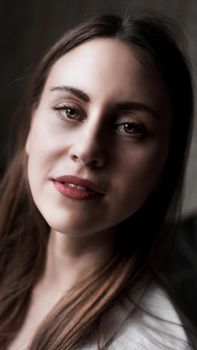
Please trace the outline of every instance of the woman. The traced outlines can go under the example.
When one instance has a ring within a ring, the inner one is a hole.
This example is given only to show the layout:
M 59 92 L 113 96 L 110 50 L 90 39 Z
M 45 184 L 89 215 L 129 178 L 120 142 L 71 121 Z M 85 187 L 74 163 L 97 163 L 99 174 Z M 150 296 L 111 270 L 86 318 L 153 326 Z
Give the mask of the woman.
M 26 113 L 18 148 L 2 184 L 1 264 L 0 319 L 1 349 L 108 349 L 156 349 L 160 348 L 187 349 L 189 342 L 177 312 L 156 276 L 161 264 L 161 247 L 169 238 L 171 230 L 163 225 L 167 220 L 173 223 L 180 198 L 192 122 L 193 98 L 191 79 L 185 58 L 172 36 L 169 26 L 159 17 L 144 16 L 124 19 L 114 16 L 101 16 L 88 21 L 63 36 L 42 60 L 34 73 L 26 108 Z

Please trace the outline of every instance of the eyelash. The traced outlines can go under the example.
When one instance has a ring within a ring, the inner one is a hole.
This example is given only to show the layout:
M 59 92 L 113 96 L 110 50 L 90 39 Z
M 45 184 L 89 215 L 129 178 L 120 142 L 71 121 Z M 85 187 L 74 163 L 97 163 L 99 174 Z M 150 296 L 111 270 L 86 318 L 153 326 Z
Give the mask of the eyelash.
M 52 109 L 55 110 L 60 118 L 61 119 L 64 121 L 68 120 L 67 119 L 71 120 L 75 120 L 82 121 L 83 117 L 83 111 L 78 108 L 74 107 L 70 106 L 72 105 L 63 104 L 65 105 L 61 105 L 53 106 Z M 69 109 L 72 114 L 74 111 L 74 116 L 70 115 L 71 116 L 65 115 L 63 115 L 63 112 L 67 112 L 69 111 Z
M 116 129 L 118 133 L 125 134 L 124 136 L 129 137 L 133 136 L 132 137 L 136 138 L 141 139 L 145 137 L 149 134 L 149 132 L 146 126 L 141 122 L 135 122 L 125 121 L 127 122 L 123 122 L 115 124 L 115 129 Z M 59 118 L 64 121 L 78 121 L 82 122 L 85 114 L 81 109 L 71 105 L 67 104 L 65 104 L 59 105 L 61 104 L 52 107 L 52 109 L 56 111 L 58 115 Z M 74 114 L 69 116 L 67 114 L 63 116 L 63 112 L 67 112 L 69 111 Z M 130 127 L 130 130 L 126 129 Z
M 132 136 L 138 138 L 142 138 L 149 134 L 147 127 L 142 123 L 136 122 L 121 122 L 123 123 L 116 124 L 116 127 L 121 134 L 122 132 L 127 136 L 131 135 Z M 129 129 L 126 129 L 130 127 L 130 131 Z

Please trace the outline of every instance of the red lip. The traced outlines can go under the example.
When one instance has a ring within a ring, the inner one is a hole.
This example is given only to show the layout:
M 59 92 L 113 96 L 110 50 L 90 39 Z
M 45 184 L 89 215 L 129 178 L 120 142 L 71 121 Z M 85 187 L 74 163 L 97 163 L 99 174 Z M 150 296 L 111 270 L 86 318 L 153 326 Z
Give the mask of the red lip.
M 70 198 L 75 199 L 81 200 L 90 199 L 95 199 L 105 194 L 104 193 L 96 184 L 89 180 L 80 178 L 75 176 L 63 176 L 53 179 L 53 181 L 55 186 L 58 191 L 59 192 L 63 195 Z M 71 187 L 71 185 L 81 186 L 85 188 L 83 188 Z

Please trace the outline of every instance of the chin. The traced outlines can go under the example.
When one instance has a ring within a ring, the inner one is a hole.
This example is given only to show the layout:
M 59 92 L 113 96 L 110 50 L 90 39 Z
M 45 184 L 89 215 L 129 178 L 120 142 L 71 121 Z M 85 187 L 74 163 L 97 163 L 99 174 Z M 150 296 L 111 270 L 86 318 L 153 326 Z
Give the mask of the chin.
M 50 228 L 54 231 L 71 236 L 75 237 L 91 235 L 95 232 L 95 224 L 93 227 L 92 222 L 92 220 L 89 220 L 89 222 L 79 218 L 69 217 L 64 214 L 64 216 L 60 215 L 49 215 L 47 212 L 47 215 L 43 215 L 44 213 L 42 215 L 48 224 Z

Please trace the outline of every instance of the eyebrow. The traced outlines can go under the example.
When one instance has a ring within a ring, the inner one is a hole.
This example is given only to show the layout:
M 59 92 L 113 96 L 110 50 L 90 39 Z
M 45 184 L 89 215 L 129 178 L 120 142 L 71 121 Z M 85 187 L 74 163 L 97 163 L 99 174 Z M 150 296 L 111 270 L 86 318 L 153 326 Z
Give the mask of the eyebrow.
M 121 102 L 116 104 L 114 109 L 119 111 L 120 112 L 125 112 L 127 113 L 135 111 L 143 111 L 147 112 L 153 116 L 157 119 L 160 119 L 160 115 L 151 107 L 143 103 L 139 102 L 135 102 L 125 101 L 126 102 Z M 87 103 L 91 102 L 90 101 L 90 97 L 83 91 L 77 88 L 75 88 L 70 86 L 60 85 L 62 86 L 57 86 L 50 89 L 50 91 L 62 91 L 67 92 L 76 97 Z
M 127 102 L 121 102 L 116 104 L 116 108 L 121 112 L 124 112 L 128 113 L 134 111 L 143 111 L 147 112 L 153 116 L 157 119 L 160 119 L 160 115 L 151 107 L 143 103 L 139 102 L 130 102 L 125 101 Z
M 50 89 L 50 91 L 64 91 L 69 93 L 73 95 L 78 98 L 87 103 L 90 102 L 90 98 L 86 93 L 81 90 L 80 89 L 68 86 L 67 86 L 61 85 L 63 86 L 57 86 Z

